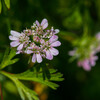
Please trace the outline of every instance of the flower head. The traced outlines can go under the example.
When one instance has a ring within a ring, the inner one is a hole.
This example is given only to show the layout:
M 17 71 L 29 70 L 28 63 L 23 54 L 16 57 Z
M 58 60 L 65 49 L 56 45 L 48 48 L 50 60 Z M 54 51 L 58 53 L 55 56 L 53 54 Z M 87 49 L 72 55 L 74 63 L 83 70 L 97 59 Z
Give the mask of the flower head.
M 32 56 L 32 61 L 33 63 L 37 62 L 40 63 L 44 60 L 42 59 L 45 58 L 51 60 L 53 59 L 53 56 L 57 56 L 59 53 L 60 52 L 56 49 L 54 48 L 60 46 L 61 44 L 59 40 L 58 42 L 58 36 L 56 35 L 59 31 L 58 29 L 54 29 L 53 27 L 49 30 L 47 29 L 46 31 L 47 26 L 48 28 L 48 23 L 47 19 L 43 19 L 41 23 L 40 23 L 36 20 L 31 27 L 31 29 L 27 29 L 25 30 L 21 33 L 15 31 L 11 31 L 11 36 L 10 34 L 9 38 L 12 42 L 10 43 L 11 47 L 17 47 L 17 52 L 16 52 L 17 54 L 22 53 L 31 54 Z
M 89 71 L 90 71 L 92 67 L 96 65 L 96 61 L 98 60 L 98 56 L 96 55 L 99 51 L 100 53 L 100 32 L 98 33 L 97 33 L 95 37 L 91 37 L 87 38 L 86 36 L 84 39 L 84 37 L 81 39 L 78 40 L 81 41 L 77 43 L 75 49 L 70 51 L 69 50 L 69 55 L 72 56 L 72 59 L 77 59 L 77 64 L 79 67 L 83 67 L 84 70 Z

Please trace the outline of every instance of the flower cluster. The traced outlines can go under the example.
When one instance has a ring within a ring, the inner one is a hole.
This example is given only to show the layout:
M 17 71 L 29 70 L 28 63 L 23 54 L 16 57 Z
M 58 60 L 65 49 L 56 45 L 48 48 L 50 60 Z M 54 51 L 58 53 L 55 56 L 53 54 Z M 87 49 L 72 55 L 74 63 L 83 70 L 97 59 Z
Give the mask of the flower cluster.
M 72 59 L 77 59 L 78 61 L 77 60 L 77 64 L 79 67 L 83 67 L 84 70 L 89 71 L 92 69 L 90 68 L 96 65 L 96 61 L 98 60 L 98 56 L 95 55 L 99 52 L 100 52 L 100 33 L 97 33 L 95 37 L 90 37 L 87 39 L 88 38 L 84 38 L 88 40 L 85 40 L 86 42 L 85 41 L 83 46 L 82 44 L 84 43 L 81 44 L 81 43 L 83 40 L 80 40 L 80 44 L 79 42 L 78 46 L 75 47 L 77 48 L 73 49 L 75 50 L 69 51 L 69 55 L 72 56 Z
M 61 45 L 60 41 L 58 41 L 58 36 L 55 34 L 59 33 L 59 30 L 58 29 L 54 29 L 52 26 L 50 30 L 47 29 L 46 31 L 47 26 L 48 28 L 48 23 L 47 19 L 43 19 L 41 23 L 40 23 L 36 20 L 31 27 L 31 29 L 27 29 L 20 33 L 15 31 L 11 30 L 11 36 L 10 34 L 9 38 L 12 42 L 10 43 L 11 47 L 17 47 L 17 51 L 16 54 L 24 53 L 29 54 L 33 55 L 32 56 L 32 61 L 33 63 L 37 62 L 40 63 L 44 60 L 42 59 L 45 58 L 49 60 L 52 60 L 53 58 L 53 56 L 55 56 L 59 54 L 59 51 L 55 48 L 53 47 L 57 47 Z

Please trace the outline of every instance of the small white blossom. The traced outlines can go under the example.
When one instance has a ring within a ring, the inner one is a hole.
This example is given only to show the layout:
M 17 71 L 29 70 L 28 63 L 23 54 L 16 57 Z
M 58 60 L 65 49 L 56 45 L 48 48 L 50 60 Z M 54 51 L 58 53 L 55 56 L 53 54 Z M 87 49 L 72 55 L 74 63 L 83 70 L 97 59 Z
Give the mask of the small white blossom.
M 11 36 L 10 34 L 9 38 L 12 42 L 10 43 L 11 47 L 17 47 L 17 51 L 16 53 L 18 54 L 23 53 L 32 54 L 32 61 L 33 63 L 37 62 L 40 63 L 44 60 L 42 59 L 45 58 L 51 60 L 53 59 L 53 56 L 57 56 L 59 53 L 60 52 L 56 49 L 54 48 L 60 46 L 61 44 L 59 40 L 58 42 L 58 36 L 54 35 L 56 34 L 60 31 L 57 29 L 54 30 L 53 26 L 50 30 L 47 29 L 46 31 L 47 26 L 48 28 L 48 23 L 47 19 L 43 19 L 41 23 L 40 23 L 36 20 L 35 24 L 34 22 L 33 25 L 32 24 L 31 29 L 27 29 L 25 30 L 21 33 L 15 31 L 11 31 Z

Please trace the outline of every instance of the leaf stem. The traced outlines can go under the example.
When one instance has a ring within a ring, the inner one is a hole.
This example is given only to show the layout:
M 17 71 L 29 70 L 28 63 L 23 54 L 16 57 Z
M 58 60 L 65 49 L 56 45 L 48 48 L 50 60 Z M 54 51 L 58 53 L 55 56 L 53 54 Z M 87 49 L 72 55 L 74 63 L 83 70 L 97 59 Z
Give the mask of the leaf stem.
M 2 88 L 0 83 L 0 92 L 1 100 L 3 100 Z

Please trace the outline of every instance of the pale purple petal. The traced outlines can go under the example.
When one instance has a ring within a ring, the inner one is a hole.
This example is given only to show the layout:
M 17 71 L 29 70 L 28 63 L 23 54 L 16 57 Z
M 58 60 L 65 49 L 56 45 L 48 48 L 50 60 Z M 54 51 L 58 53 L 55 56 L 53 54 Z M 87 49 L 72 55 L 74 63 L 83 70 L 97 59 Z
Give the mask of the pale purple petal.
M 33 47 L 28 47 L 28 49 L 33 49 Z
M 51 54 L 55 56 L 59 54 L 59 51 L 58 50 L 54 48 L 50 48 L 49 51 L 50 49 Z
M 77 64 L 80 68 L 82 66 L 82 62 L 80 61 L 79 60 Z
M 75 52 L 75 50 L 72 50 L 71 52 L 70 50 L 68 54 L 71 56 L 74 56 Z
M 50 44 L 51 43 L 55 42 L 58 38 L 58 36 L 54 35 L 49 39 Z
M 22 50 L 23 46 L 23 44 L 20 44 L 17 48 L 17 50 Z
M 88 65 L 83 65 L 83 69 L 87 71 L 90 71 L 91 70 L 91 66 L 87 64 Z
M 17 51 L 16 54 L 19 54 L 23 51 Z
M 95 60 L 91 59 L 90 61 L 90 65 L 93 66 L 97 65 L 96 64 Z
M 12 40 L 19 40 L 19 38 L 13 36 L 9 36 L 9 39 Z
M 45 29 L 48 27 L 48 23 L 47 23 L 43 25 L 42 28 Z
M 91 66 L 95 66 L 96 65 L 96 61 L 98 58 L 98 56 L 92 56 L 91 58 L 90 56 L 90 60 L 89 58 Z
M 43 19 L 41 23 L 42 28 L 44 29 L 48 27 L 48 23 L 47 19 Z
M 10 43 L 11 47 L 15 47 L 19 45 L 20 43 L 17 41 L 12 42 Z
M 16 37 L 20 37 L 21 34 L 18 32 L 11 30 L 11 35 L 15 36 Z
M 91 66 L 89 65 L 89 61 L 88 60 L 84 60 L 82 64 L 82 65 L 84 69 L 84 70 L 89 71 L 91 70 Z
M 61 42 L 59 41 L 57 41 L 51 44 L 52 47 L 57 47 L 61 45 Z
M 32 58 L 32 62 L 35 63 L 36 61 L 36 54 L 33 54 Z
M 100 32 L 99 32 L 96 34 L 96 37 L 99 41 L 100 39 Z
M 98 60 L 98 56 L 94 56 L 93 58 L 94 60 Z
M 47 23 L 48 23 L 47 19 L 43 19 L 41 23 L 41 26 Z
M 98 58 L 98 56 L 92 55 L 91 56 L 89 59 L 90 63 L 91 66 L 95 66 L 96 62 L 96 61 Z
M 33 51 L 31 50 L 27 50 L 26 53 L 29 54 L 33 53 Z
M 43 62 L 42 61 L 42 58 L 40 54 L 36 54 L 38 64 L 39 63 Z
M 49 50 L 47 50 L 46 53 L 46 58 L 50 60 L 54 59 L 53 58 L 53 56 Z
M 55 34 L 59 33 L 59 29 L 55 29 Z
M 38 27 L 40 25 L 38 21 L 37 22 L 37 19 L 35 23 L 37 24 Z

